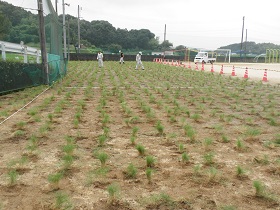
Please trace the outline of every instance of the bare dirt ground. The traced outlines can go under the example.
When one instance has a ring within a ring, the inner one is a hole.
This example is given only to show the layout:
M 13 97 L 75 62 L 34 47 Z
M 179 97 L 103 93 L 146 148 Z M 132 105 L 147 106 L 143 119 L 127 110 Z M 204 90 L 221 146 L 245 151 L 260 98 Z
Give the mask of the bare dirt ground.
M 35 209 L 129 209 L 133 210 L 156 209 L 250 209 L 258 210 L 269 209 L 280 209 L 279 199 L 280 195 L 280 92 L 278 85 L 268 85 L 239 78 L 230 78 L 220 75 L 151 63 L 144 63 L 146 71 L 134 71 L 134 63 L 128 62 L 123 66 L 105 61 L 105 68 L 98 69 L 96 62 L 70 62 L 68 74 L 66 78 L 49 89 L 24 109 L 0 125 L 0 209 Z M 31 93 L 39 88 L 35 88 L 0 96 L 0 122 L 9 116 L 34 97 Z M 156 162 L 147 167 L 147 156 L 152 156 Z M 102 166 L 100 154 L 108 154 L 108 159 Z M 145 153 L 140 153 L 140 144 L 144 147 Z M 128 168 L 131 163 L 137 171 L 133 176 L 133 167 Z M 40 87 L 38 92 L 42 92 L 45 88 Z M 58 179 L 51 179 L 57 174 Z

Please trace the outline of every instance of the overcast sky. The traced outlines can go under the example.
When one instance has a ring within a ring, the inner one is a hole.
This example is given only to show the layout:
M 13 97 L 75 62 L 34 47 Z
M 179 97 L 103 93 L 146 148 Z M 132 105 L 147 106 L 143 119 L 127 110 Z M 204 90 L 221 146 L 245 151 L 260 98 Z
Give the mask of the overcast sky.
M 255 0 L 234 0 L 230 1 L 224 0 L 136 0 L 63 0 L 71 6 L 66 8 L 66 13 L 76 17 L 78 13 L 78 4 L 82 8 L 80 15 L 83 19 L 88 21 L 97 20 L 105 20 L 111 23 L 116 28 L 129 29 L 148 29 L 158 37 L 161 43 L 164 38 L 164 27 L 166 23 L 167 29 L 166 39 L 173 43 L 173 46 L 183 45 L 189 47 L 208 49 L 216 49 L 222 46 L 241 42 L 243 16 L 245 16 L 244 35 L 244 42 L 247 28 L 247 40 L 258 43 L 269 42 L 280 45 L 280 0 L 269 0 L 265 1 Z M 7 2 L 20 7 L 37 9 L 37 0 L 4 0 Z M 58 13 L 62 14 L 62 0 L 58 0 Z M 55 0 L 52 0 L 54 6 L 55 8 Z

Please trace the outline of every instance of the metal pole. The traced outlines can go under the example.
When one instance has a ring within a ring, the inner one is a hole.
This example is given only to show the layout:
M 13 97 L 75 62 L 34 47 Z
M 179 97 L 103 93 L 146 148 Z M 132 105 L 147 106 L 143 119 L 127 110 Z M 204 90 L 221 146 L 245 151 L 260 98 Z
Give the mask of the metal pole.
M 55 5 L 56 12 L 57 14 L 58 10 L 57 6 L 58 0 L 55 0 Z
M 243 20 L 242 33 L 241 42 L 240 55 L 240 59 L 242 59 L 242 50 L 243 38 L 244 28 L 244 24 L 245 16 L 243 16 Z
M 79 22 L 80 16 L 80 8 L 78 4 L 78 53 L 80 53 L 80 20 Z
M 67 30 L 68 36 L 68 62 L 70 59 L 70 30 L 69 17 L 68 18 L 68 26 Z
M 47 59 L 46 41 L 45 32 L 44 20 L 43 11 L 43 7 L 42 0 L 38 0 L 38 7 L 39 25 L 39 34 L 40 38 L 41 50 L 42 64 L 43 72 L 44 72 L 46 77 L 45 80 L 46 80 L 45 83 L 48 84 L 49 84 L 49 75 Z
M 247 30 L 246 28 L 246 33 L 245 44 L 244 48 L 245 58 L 245 63 L 246 61 L 246 55 L 247 41 Z
M 66 32 L 65 17 L 65 7 L 64 0 L 62 0 L 63 14 L 63 32 L 64 46 L 64 59 L 65 61 L 67 57 L 66 46 Z

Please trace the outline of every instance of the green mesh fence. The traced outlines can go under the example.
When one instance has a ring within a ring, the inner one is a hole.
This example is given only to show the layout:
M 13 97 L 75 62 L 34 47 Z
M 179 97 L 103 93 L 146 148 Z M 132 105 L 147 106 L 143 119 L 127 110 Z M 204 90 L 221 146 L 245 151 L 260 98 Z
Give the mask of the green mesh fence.
M 42 71 L 42 64 L 32 64 L 30 63 L 26 64 L 18 62 L 4 61 L 0 61 L 0 94 L 6 93 L 12 91 L 27 88 L 25 87 L 30 87 L 44 84 L 47 80 L 46 76 L 49 78 L 49 85 L 53 84 L 56 81 L 65 75 L 67 71 L 67 58 L 65 61 L 63 58 L 63 44 L 62 25 L 59 21 L 57 14 L 54 9 L 52 5 L 51 0 L 43 0 L 43 7 L 45 23 L 46 43 L 48 56 L 48 68 L 49 74 L 47 75 Z M 34 7 L 38 6 L 36 4 Z

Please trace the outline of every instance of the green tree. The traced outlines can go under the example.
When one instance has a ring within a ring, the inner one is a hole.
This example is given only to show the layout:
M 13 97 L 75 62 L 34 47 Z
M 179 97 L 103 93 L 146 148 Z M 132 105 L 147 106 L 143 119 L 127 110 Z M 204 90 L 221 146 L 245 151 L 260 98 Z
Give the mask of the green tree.
M 1 14 L 0 15 L 0 40 L 6 39 L 5 38 L 9 33 L 11 27 L 11 23 L 8 18 L 7 18 Z

